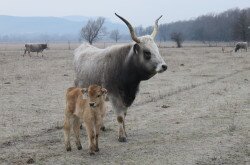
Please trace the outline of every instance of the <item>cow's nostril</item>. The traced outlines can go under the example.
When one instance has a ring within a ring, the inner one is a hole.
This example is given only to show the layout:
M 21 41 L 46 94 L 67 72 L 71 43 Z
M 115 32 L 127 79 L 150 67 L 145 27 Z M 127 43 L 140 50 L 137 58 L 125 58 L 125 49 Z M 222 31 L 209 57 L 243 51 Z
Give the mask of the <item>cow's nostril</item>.
M 162 68 L 164 71 L 167 70 L 167 65 L 163 64 L 165 65 L 162 65 Z
M 94 106 L 94 103 L 89 103 L 89 104 L 91 107 Z

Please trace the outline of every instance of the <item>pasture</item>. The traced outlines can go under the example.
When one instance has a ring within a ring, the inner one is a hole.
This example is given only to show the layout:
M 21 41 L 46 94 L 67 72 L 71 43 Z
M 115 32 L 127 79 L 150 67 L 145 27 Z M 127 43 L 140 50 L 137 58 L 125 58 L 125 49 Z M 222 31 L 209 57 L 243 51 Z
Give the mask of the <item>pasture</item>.
M 65 152 L 62 128 L 65 104 L 65 90 L 72 85 L 74 80 L 73 59 L 73 50 L 78 44 L 71 45 L 72 50 L 68 50 L 68 44 L 51 44 L 49 50 L 45 50 L 43 58 L 31 52 L 31 58 L 27 56 L 23 57 L 23 44 L 0 44 L 0 164 L 22 164 L 26 163 L 45 164 L 168 164 L 196 164 L 200 165 L 211 164 L 250 164 L 250 139 L 249 135 L 250 127 L 250 52 L 222 53 L 221 47 L 186 46 L 182 48 L 162 47 L 160 51 L 168 66 L 168 71 L 155 76 L 151 79 L 141 83 L 140 90 L 134 103 L 128 110 L 128 114 L 126 118 L 126 126 L 128 138 L 126 143 L 120 143 L 117 139 L 118 124 L 114 112 L 110 105 L 105 120 L 106 131 L 100 133 L 99 144 L 100 151 L 94 156 L 88 156 L 88 143 L 85 129 L 81 130 L 81 140 L 83 149 L 78 151 L 74 143 L 72 143 L 72 152 Z M 100 43 L 100 47 L 106 45 Z

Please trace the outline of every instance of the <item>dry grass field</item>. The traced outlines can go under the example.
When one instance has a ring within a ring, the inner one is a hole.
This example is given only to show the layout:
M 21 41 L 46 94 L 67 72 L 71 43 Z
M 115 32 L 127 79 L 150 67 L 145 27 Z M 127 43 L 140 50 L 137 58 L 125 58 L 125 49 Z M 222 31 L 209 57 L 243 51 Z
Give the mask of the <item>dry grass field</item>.
M 107 131 L 100 133 L 100 152 L 93 156 L 88 156 L 88 144 L 85 130 L 80 131 L 83 148 L 80 152 L 72 142 L 72 152 L 66 152 L 64 147 L 62 126 L 65 103 L 65 90 L 73 85 L 74 73 L 72 62 L 73 56 L 73 50 L 68 50 L 67 44 L 51 44 L 49 50 L 44 51 L 44 58 L 33 53 L 31 58 L 28 56 L 22 57 L 23 51 L 23 44 L 0 44 L 0 164 L 24 164 L 28 163 L 41 164 L 157 164 L 199 165 L 216 164 L 241 165 L 250 164 L 250 52 L 222 53 L 221 47 L 196 47 L 188 46 L 180 49 L 169 47 L 159 49 L 169 68 L 166 72 L 155 76 L 151 79 L 141 83 L 140 90 L 134 104 L 130 107 L 126 121 L 128 137 L 128 143 L 119 143 L 117 139 L 117 125 L 115 113 L 110 106 L 105 121 Z M 71 48 L 77 48 L 75 43 Z

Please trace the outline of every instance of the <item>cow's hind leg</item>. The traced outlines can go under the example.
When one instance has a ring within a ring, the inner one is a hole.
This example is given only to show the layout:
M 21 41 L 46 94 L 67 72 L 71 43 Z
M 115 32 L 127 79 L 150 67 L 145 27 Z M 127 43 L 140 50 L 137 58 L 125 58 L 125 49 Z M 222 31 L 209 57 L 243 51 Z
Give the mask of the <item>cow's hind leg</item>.
M 101 115 L 101 124 L 100 128 L 102 131 L 106 131 L 106 129 L 104 123 L 104 119 L 106 115 L 106 106 L 104 110 L 103 108 L 103 111 Z
M 43 50 L 40 52 L 42 53 L 42 57 L 44 57 Z

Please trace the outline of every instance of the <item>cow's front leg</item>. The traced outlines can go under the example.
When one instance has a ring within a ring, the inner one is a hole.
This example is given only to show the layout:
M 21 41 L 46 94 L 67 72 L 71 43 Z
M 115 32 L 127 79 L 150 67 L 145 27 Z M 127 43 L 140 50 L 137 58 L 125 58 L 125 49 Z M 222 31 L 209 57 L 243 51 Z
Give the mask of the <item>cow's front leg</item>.
M 23 58 L 25 54 L 26 56 L 26 51 L 25 49 L 23 56 Z
M 117 119 L 119 127 L 118 132 L 118 141 L 121 142 L 125 142 L 127 141 L 126 137 L 125 124 L 125 113 L 123 112 L 117 114 Z
M 127 107 L 125 107 L 122 101 L 121 102 L 122 98 L 118 96 L 118 97 L 111 96 L 110 99 L 112 106 L 114 109 L 117 117 L 118 125 L 119 129 L 118 127 L 118 141 L 121 142 L 125 142 L 127 141 L 126 137 L 125 126 L 125 116 L 127 112 Z
M 125 134 L 126 138 L 127 136 L 127 135 L 125 127 L 125 122 L 124 123 L 123 121 L 123 126 Z M 125 120 L 126 114 L 128 112 L 124 112 L 124 122 Z
M 101 128 L 99 128 L 103 131 L 107 130 L 106 129 L 104 123 L 104 119 L 106 115 L 106 111 L 107 107 L 105 107 L 102 112 L 101 117 Z

